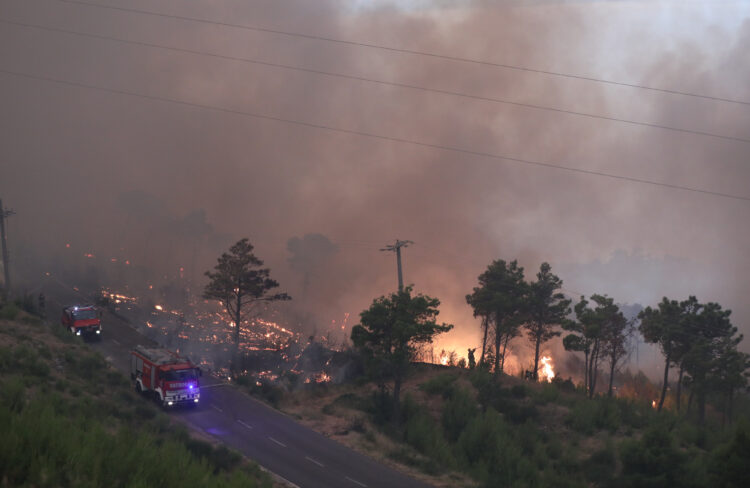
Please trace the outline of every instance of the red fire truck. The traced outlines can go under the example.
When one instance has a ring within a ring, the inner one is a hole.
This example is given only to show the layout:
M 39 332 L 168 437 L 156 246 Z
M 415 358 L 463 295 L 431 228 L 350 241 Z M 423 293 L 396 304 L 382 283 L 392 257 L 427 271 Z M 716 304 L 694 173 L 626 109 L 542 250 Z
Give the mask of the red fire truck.
M 200 387 L 198 379 L 202 371 L 187 359 L 165 349 L 156 347 L 147 347 L 138 345 L 131 353 L 131 377 L 135 382 L 135 388 L 137 392 L 150 395 L 164 407 L 169 407 L 179 404 L 198 404 L 200 397 Z
M 75 305 L 64 307 L 62 311 L 61 323 L 65 328 L 70 330 L 74 334 L 78 336 L 84 336 L 100 338 L 102 330 L 100 317 L 96 308 L 90 305 Z

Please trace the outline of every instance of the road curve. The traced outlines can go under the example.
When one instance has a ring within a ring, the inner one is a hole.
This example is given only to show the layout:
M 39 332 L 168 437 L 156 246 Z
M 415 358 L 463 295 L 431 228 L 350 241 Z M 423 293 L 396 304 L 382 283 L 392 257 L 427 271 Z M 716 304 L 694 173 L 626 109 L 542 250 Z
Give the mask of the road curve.
M 201 403 L 197 408 L 179 409 L 171 413 L 193 427 L 246 455 L 268 470 L 299 488 L 430 488 L 430 486 L 400 473 L 321 435 L 314 431 L 297 423 L 292 419 L 213 377 L 204 375 L 202 379 Z M 117 369 L 129 375 L 129 351 L 138 344 L 154 344 L 151 340 L 142 335 L 122 320 L 110 314 L 105 314 L 103 322 L 103 336 L 101 341 L 90 343 L 91 347 L 99 351 Z M 49 298 L 49 320 L 54 323 L 63 303 L 74 303 L 76 298 L 72 291 L 55 286 L 44 286 Z

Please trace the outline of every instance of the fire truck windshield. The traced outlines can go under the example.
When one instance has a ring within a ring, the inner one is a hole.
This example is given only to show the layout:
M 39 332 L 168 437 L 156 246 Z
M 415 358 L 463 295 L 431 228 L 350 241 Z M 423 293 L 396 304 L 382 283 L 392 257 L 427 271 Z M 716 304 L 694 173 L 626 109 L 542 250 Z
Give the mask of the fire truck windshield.
M 96 311 L 91 309 L 81 309 L 73 311 L 73 316 L 75 320 L 82 320 L 95 319 L 97 318 Z
M 195 369 L 186 369 L 182 370 L 171 370 L 167 371 L 162 374 L 162 378 L 166 381 L 182 381 L 195 380 L 197 376 Z

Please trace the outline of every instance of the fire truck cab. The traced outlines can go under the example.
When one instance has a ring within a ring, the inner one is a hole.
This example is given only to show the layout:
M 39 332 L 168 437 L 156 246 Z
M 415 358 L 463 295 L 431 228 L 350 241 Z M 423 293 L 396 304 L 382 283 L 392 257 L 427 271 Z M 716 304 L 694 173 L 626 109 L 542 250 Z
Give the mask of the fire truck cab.
M 138 345 L 131 353 L 131 377 L 135 382 L 135 388 L 137 392 L 150 395 L 164 407 L 170 407 L 180 404 L 198 404 L 200 397 L 200 391 L 199 378 L 202 374 L 200 369 L 187 359 L 163 348 L 142 346 Z
M 62 311 L 61 324 L 73 334 L 79 336 L 100 338 L 102 331 L 100 316 L 96 308 L 90 305 L 75 305 L 64 307 Z

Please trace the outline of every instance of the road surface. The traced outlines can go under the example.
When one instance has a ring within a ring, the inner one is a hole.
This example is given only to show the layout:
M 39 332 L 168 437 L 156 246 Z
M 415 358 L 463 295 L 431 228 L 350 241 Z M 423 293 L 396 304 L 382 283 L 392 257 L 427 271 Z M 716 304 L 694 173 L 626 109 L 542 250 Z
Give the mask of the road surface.
M 299 488 L 431 488 L 426 484 L 410 478 L 317 433 L 297 423 L 289 417 L 252 398 L 212 376 L 204 375 L 201 381 L 201 402 L 197 407 L 173 410 L 170 414 L 179 417 L 192 427 L 202 431 L 251 458 L 268 470 Z M 91 347 L 99 351 L 117 369 L 129 375 L 129 351 L 138 344 L 149 345 L 155 344 L 125 322 L 111 314 L 104 314 L 102 341 L 89 343 Z M 49 320 L 54 324 L 63 303 L 71 304 L 81 300 L 72 289 L 50 283 L 44 290 L 48 297 L 47 312 Z

